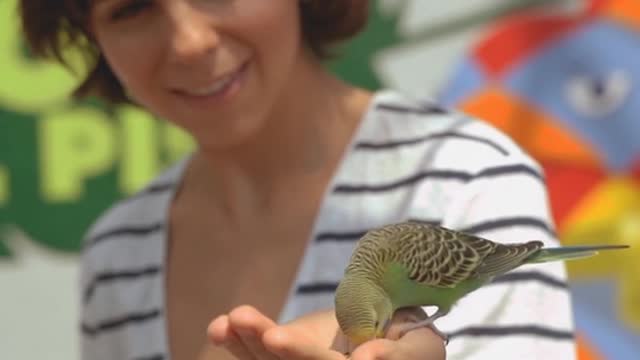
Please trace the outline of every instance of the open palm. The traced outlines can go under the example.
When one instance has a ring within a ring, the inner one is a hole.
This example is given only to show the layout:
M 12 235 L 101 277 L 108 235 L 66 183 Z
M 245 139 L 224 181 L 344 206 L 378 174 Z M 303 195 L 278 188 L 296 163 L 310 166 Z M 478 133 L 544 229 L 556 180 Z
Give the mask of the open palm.
M 417 309 L 397 312 L 385 339 L 377 339 L 361 345 L 348 357 L 349 349 L 348 342 L 339 330 L 333 311 L 327 311 L 309 314 L 284 325 L 278 325 L 253 307 L 247 306 L 240 306 L 228 314 L 219 316 L 211 322 L 208 331 L 209 338 L 214 345 L 226 347 L 238 360 L 344 360 L 348 358 L 354 360 L 370 360 L 419 359 L 438 360 L 446 358 L 443 340 L 427 328 L 420 328 L 409 332 L 399 339 L 396 325 L 407 321 L 410 313 L 415 316 Z

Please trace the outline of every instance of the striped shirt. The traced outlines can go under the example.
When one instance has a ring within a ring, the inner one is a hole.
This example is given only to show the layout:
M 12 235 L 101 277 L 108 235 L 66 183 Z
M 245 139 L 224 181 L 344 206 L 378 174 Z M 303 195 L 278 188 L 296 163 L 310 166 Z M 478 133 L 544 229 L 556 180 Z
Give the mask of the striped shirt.
M 366 230 L 389 223 L 410 220 L 444 225 L 505 243 L 535 239 L 557 246 L 542 170 L 539 165 L 506 136 L 489 125 L 458 112 L 443 109 L 434 103 L 414 100 L 393 91 L 378 91 L 357 130 L 326 192 L 294 284 L 279 320 L 285 322 L 311 311 L 333 307 L 334 291 L 357 240 Z M 83 359 L 169 359 L 164 294 L 168 210 L 173 194 L 188 162 L 189 156 L 159 176 L 137 194 L 116 204 L 98 219 L 88 232 L 82 256 L 81 287 L 81 338 Z M 493 359 L 506 357 L 516 359 L 575 359 L 573 323 L 565 271 L 562 262 L 522 266 L 462 299 L 447 316 L 437 321 L 437 326 L 452 337 L 447 349 L 448 359 Z

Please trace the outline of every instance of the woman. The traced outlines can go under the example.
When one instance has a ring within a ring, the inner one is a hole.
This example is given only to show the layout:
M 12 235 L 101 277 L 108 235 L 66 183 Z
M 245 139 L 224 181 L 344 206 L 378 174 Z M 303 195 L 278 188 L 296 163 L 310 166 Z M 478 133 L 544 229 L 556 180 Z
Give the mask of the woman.
M 369 228 L 410 218 L 478 232 L 503 242 L 533 238 L 553 242 L 544 186 L 536 164 L 503 135 L 479 122 L 391 91 L 369 92 L 340 81 L 321 65 L 330 44 L 359 32 L 367 19 L 367 0 L 341 0 L 107 0 L 51 2 L 47 0 L 21 0 L 25 34 L 35 54 L 57 55 L 69 41 L 95 60 L 91 71 L 75 96 L 96 95 L 111 102 L 133 102 L 187 130 L 197 141 L 198 150 L 153 181 L 145 190 L 111 208 L 89 230 L 82 256 L 82 352 L 86 359 L 224 359 L 231 355 L 239 359 L 344 359 L 342 342 L 331 310 L 333 285 L 338 281 L 357 237 Z M 451 358 L 494 358 L 510 351 L 510 357 L 524 359 L 553 355 L 565 359 L 573 355 L 569 301 L 565 289 L 554 286 L 566 276 L 561 264 L 538 266 L 534 275 L 520 274 L 474 294 L 439 324 L 454 334 L 447 350 Z M 445 354 L 443 342 L 429 329 L 417 329 L 399 339 L 390 331 L 389 338 L 365 343 L 352 354 L 354 359 L 443 359 Z M 545 322 L 553 320 L 550 331 L 545 331 Z

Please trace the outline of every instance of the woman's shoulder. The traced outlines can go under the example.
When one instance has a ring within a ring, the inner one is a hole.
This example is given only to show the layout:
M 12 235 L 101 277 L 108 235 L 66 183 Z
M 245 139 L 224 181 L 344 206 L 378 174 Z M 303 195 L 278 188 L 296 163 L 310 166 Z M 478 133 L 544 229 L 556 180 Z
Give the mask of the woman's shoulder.
M 376 93 L 374 104 L 369 113 L 373 124 L 364 136 L 369 139 L 376 138 L 377 142 L 398 147 L 405 146 L 407 150 L 411 146 L 415 151 L 428 153 L 430 161 L 426 163 L 429 167 L 442 168 L 455 167 L 473 174 L 495 166 L 511 164 L 518 164 L 531 167 L 539 171 L 539 164 L 508 135 L 485 120 L 455 108 L 448 107 L 427 96 L 412 96 L 396 90 L 382 90 Z
M 85 234 L 84 243 L 85 249 L 94 245 L 94 244 L 119 235 L 129 233 L 139 233 L 155 231 L 163 227 L 166 222 L 167 210 L 185 168 L 188 157 L 185 157 L 167 168 L 150 181 L 147 185 L 135 193 L 117 201 L 97 217 Z

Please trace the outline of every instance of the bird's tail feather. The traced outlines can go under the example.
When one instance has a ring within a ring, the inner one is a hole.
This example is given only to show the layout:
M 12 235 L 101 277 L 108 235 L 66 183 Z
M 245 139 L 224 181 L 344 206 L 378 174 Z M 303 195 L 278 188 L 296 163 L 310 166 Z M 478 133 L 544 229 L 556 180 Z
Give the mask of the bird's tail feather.
M 553 248 L 544 248 L 530 257 L 526 262 L 529 263 L 540 263 L 552 261 L 579 259 L 596 255 L 601 250 L 611 250 L 628 248 L 628 245 L 595 245 L 593 246 L 568 246 Z

